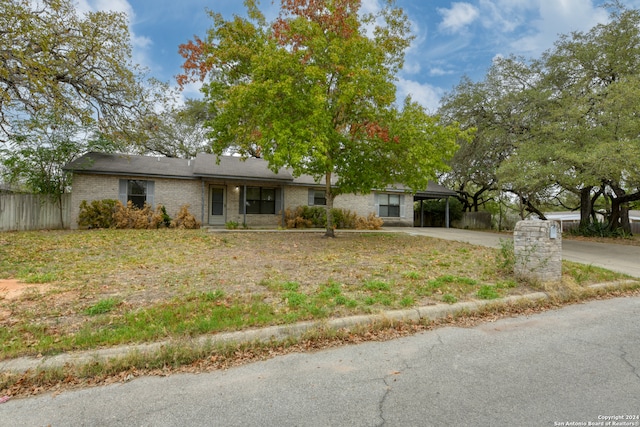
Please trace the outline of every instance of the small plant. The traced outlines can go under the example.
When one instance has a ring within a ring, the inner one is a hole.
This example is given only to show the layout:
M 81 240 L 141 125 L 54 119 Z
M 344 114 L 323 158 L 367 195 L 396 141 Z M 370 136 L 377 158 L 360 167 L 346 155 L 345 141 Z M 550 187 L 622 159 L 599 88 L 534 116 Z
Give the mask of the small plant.
M 512 280 L 506 280 L 504 281 L 503 281 L 496 283 L 496 288 L 501 289 L 506 289 L 515 288 L 519 285 L 518 284 L 516 281 Z
M 168 214 L 164 205 L 158 205 L 157 211 L 160 210 L 156 213 L 158 214 L 161 220 L 161 224 L 165 227 L 170 227 L 172 219 L 171 218 Z
M 57 279 L 56 273 L 52 272 L 47 272 L 45 273 L 29 273 L 23 277 L 23 282 L 33 284 L 38 284 L 51 283 Z
M 454 295 L 450 294 L 444 294 L 442 297 L 442 301 L 448 304 L 453 304 L 457 302 L 458 300 Z
M 85 310 L 85 314 L 92 316 L 107 313 L 113 310 L 119 303 L 116 299 L 112 298 L 108 298 L 99 301 L 99 302 Z
M 404 296 L 400 301 L 400 305 L 403 307 L 410 307 L 414 305 L 415 303 L 415 301 L 413 297 L 409 296 Z
M 239 223 L 235 221 L 227 221 L 225 224 L 226 229 L 235 230 L 239 228 Z
M 297 292 L 292 291 L 284 293 L 284 298 L 286 302 L 289 307 L 294 308 L 300 307 L 306 304 L 307 300 L 307 296 Z
M 218 290 L 206 292 L 202 294 L 202 299 L 205 301 L 211 302 L 213 301 L 217 301 L 223 298 L 225 295 L 224 291 L 217 289 Z
M 487 300 L 500 298 L 500 295 L 494 286 L 488 285 L 484 285 L 477 291 L 476 295 L 478 298 Z
M 201 224 L 196 219 L 194 215 L 190 213 L 188 209 L 190 205 L 182 205 L 176 217 L 171 223 L 171 228 L 186 229 L 199 229 Z
M 365 283 L 365 288 L 371 291 L 389 291 L 391 286 L 387 283 L 382 281 L 376 280 L 371 280 L 366 282 Z
M 514 243 L 512 239 L 500 239 L 500 253 L 499 251 L 500 258 L 498 264 L 503 271 L 512 272 L 515 265 L 515 258 Z
M 287 291 L 296 292 L 298 291 L 300 287 L 299 283 L 295 282 L 286 282 L 281 285 L 281 286 L 283 290 Z
M 402 277 L 405 278 L 413 280 L 417 280 L 421 278 L 422 276 L 419 272 L 413 271 L 402 272 Z

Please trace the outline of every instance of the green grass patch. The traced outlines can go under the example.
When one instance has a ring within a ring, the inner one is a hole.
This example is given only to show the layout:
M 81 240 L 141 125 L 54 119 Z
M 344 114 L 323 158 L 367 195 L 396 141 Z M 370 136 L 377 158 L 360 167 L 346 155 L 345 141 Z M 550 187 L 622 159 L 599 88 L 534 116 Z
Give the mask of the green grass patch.
M 97 303 L 89 307 L 85 311 L 85 313 L 90 316 L 93 316 L 110 312 L 120 303 L 115 298 L 109 298 L 101 300 Z
M 497 290 L 495 286 L 488 285 L 484 285 L 477 291 L 476 295 L 478 298 L 487 300 L 496 299 L 501 297 L 500 293 Z

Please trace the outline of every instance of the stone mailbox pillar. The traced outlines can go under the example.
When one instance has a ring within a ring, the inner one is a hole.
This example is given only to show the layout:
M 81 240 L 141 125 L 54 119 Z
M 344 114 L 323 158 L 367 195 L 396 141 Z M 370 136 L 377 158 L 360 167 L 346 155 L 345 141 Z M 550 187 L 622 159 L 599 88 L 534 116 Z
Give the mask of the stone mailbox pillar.
M 514 232 L 514 248 L 515 262 L 514 273 L 519 277 L 540 282 L 560 282 L 562 273 L 562 239 L 559 221 L 526 220 L 517 222 Z

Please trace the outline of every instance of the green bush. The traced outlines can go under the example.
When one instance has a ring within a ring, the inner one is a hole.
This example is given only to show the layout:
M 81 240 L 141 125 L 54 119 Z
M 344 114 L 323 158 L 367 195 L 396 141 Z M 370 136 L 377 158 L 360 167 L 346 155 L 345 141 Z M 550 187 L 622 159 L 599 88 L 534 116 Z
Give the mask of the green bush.
M 111 228 L 115 226 L 114 214 L 116 209 L 117 200 L 109 199 L 102 200 L 95 200 L 89 203 L 85 200 L 82 201 L 80 205 L 80 211 L 78 219 L 78 226 L 92 228 Z
M 622 228 L 611 229 L 608 224 L 604 222 L 596 221 L 597 222 L 592 222 L 585 226 L 569 230 L 569 234 L 574 235 L 589 237 L 596 237 L 619 238 L 630 238 L 629 234 L 625 232 Z

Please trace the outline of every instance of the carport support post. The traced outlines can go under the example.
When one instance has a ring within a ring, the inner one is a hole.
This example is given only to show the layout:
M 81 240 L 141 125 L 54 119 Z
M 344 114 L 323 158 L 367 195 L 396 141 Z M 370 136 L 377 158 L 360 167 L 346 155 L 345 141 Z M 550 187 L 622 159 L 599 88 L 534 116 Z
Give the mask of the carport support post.
M 420 227 L 424 227 L 424 212 L 423 199 L 420 199 Z
M 450 228 L 450 212 L 449 197 L 446 197 L 445 217 L 445 220 L 446 228 Z

